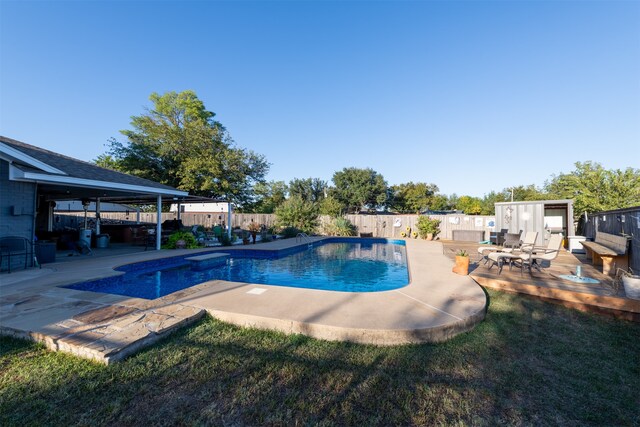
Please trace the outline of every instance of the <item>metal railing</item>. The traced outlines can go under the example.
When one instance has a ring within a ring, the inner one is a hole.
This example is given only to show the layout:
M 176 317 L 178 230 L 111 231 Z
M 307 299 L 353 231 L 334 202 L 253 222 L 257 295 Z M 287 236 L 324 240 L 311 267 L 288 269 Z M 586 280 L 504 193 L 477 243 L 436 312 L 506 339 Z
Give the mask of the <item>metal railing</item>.
M 306 233 L 302 232 L 301 232 L 297 234 L 296 239 L 296 243 L 300 242 L 301 241 L 307 243 L 309 248 L 312 247 L 312 242 L 310 238 Z

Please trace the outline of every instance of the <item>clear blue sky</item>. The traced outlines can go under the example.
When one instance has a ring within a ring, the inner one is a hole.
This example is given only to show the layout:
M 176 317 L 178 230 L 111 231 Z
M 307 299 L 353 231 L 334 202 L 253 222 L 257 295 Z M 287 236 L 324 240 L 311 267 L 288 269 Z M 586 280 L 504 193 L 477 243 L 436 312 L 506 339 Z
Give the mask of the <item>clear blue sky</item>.
M 553 174 L 572 171 L 575 161 L 597 160 L 607 168 L 640 167 L 640 1 L 487 2 L 150 2 L 62 2 L 0 1 L 0 134 L 89 161 L 106 150 L 105 141 L 129 126 L 130 116 L 142 114 L 152 92 L 193 90 L 228 129 L 238 145 L 266 155 L 272 166 L 268 179 L 288 181 L 293 178 L 318 177 L 329 181 L 333 172 L 349 166 L 374 168 L 392 184 L 421 181 L 438 184 L 442 193 L 480 195 L 512 185 L 541 184 Z

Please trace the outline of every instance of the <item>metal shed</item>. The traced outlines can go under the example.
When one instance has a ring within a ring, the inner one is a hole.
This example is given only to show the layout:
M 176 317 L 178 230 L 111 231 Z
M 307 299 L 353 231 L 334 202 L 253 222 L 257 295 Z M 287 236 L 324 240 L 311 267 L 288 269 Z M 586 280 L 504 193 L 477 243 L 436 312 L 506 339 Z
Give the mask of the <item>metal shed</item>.
M 506 229 L 512 233 L 517 233 L 521 230 L 525 232 L 530 231 L 537 231 L 538 235 L 536 245 L 544 245 L 552 233 L 562 233 L 563 237 L 575 236 L 575 230 L 573 216 L 573 200 L 569 199 L 563 200 L 551 200 L 508 202 L 495 203 L 496 225 L 496 230 Z

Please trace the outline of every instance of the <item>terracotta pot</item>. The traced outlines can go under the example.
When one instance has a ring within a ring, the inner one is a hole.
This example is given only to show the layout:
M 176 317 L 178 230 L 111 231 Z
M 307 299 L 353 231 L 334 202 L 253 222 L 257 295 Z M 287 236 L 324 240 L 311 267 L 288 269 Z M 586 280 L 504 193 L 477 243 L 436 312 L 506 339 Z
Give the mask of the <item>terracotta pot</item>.
M 433 240 L 433 233 L 427 233 L 426 238 L 426 240 L 431 241 Z
M 457 274 L 464 275 L 468 275 L 469 266 L 470 258 L 469 256 L 456 256 L 455 259 L 455 265 L 452 271 Z

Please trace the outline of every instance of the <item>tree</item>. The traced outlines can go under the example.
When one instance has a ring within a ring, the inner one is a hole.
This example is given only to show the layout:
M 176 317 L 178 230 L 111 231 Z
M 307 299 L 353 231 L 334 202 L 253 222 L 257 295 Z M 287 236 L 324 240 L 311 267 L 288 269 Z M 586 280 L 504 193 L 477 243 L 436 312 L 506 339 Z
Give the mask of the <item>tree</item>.
M 319 210 L 320 214 L 324 215 L 328 215 L 332 217 L 338 217 L 342 214 L 343 208 L 342 204 L 336 199 L 330 195 L 322 199 L 319 203 Z
M 587 161 L 583 163 L 579 162 L 575 163 L 575 170 L 567 174 L 562 174 L 552 177 L 551 181 L 546 183 L 546 190 L 556 199 L 574 199 L 574 214 L 576 220 L 583 212 L 595 212 L 635 206 L 640 205 L 640 169 L 628 168 L 624 170 L 617 169 L 613 170 L 605 170 L 600 163 Z
M 429 207 L 430 210 L 440 211 L 444 210 L 448 210 L 452 208 L 451 207 L 448 202 L 448 200 L 449 200 L 447 196 L 442 194 L 437 194 L 432 197 Z
M 476 197 L 468 196 L 460 196 L 457 200 L 456 209 L 461 210 L 466 214 L 471 215 L 475 215 L 480 214 L 482 210 L 481 199 Z
M 318 207 L 316 203 L 305 201 L 300 196 L 295 196 L 290 198 L 275 209 L 276 221 L 276 225 L 281 228 L 290 227 L 294 227 L 308 234 L 313 233 L 318 225 Z
M 482 205 L 481 214 L 484 215 L 495 215 L 495 203 L 504 202 L 510 200 L 510 192 L 508 198 L 504 190 L 499 192 L 492 191 L 484 196 L 482 200 L 481 207 Z
M 315 178 L 300 179 L 296 178 L 289 182 L 289 191 L 291 196 L 300 196 L 304 201 L 318 202 L 324 199 L 327 188 L 327 183 L 321 179 Z
M 388 186 L 383 176 L 371 169 L 345 168 L 341 171 L 335 172 L 332 179 L 335 187 L 331 189 L 332 196 L 336 199 L 350 212 L 354 212 L 358 213 L 365 208 L 375 209 L 384 206 L 387 200 L 388 194 Z
M 511 200 L 511 196 L 513 191 L 513 201 L 532 201 L 549 199 L 550 197 L 544 190 L 537 188 L 534 184 L 526 186 L 519 186 L 504 188 L 502 191 L 498 192 L 493 191 L 485 195 L 481 202 L 481 214 L 486 215 L 495 215 L 495 203 L 503 202 L 507 202 Z
M 110 155 L 108 154 L 100 154 L 97 158 L 93 160 L 93 163 L 103 168 L 110 169 L 115 171 L 119 171 L 119 162 Z
M 390 208 L 401 213 L 419 213 L 431 207 L 435 195 L 438 191 L 438 187 L 434 184 L 430 184 L 418 182 L 418 183 L 411 182 L 392 186 L 391 191 Z
M 286 199 L 288 191 L 288 188 L 284 181 L 270 181 L 266 183 L 258 182 L 253 189 L 254 196 L 256 200 L 252 203 L 244 208 L 243 211 L 257 213 L 273 213 L 277 207 L 283 203 Z
M 256 183 L 263 182 L 269 166 L 264 156 L 235 146 L 232 139 L 222 124 L 214 120 L 215 114 L 207 110 L 195 92 L 187 90 L 179 93 L 169 92 L 162 95 L 153 92 L 150 97 L 154 107 L 141 115 L 131 117 L 132 129 L 120 131 L 127 139 L 123 142 L 111 138 L 109 152 L 95 161 L 113 166 L 118 170 L 149 179 L 202 196 L 227 198 L 240 205 L 248 203 L 251 199 L 251 190 Z

